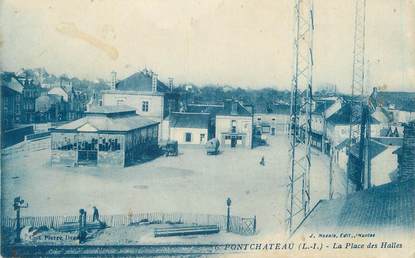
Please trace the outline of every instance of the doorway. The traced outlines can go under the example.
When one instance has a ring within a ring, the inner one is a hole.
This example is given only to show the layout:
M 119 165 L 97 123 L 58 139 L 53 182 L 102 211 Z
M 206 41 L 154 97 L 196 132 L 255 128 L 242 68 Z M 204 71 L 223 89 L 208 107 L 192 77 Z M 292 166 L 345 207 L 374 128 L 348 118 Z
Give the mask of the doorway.
M 78 164 L 81 165 L 93 165 L 93 166 L 97 165 L 97 151 L 95 150 L 78 150 Z
M 231 136 L 231 148 L 235 148 L 237 144 L 237 137 L 235 136 Z

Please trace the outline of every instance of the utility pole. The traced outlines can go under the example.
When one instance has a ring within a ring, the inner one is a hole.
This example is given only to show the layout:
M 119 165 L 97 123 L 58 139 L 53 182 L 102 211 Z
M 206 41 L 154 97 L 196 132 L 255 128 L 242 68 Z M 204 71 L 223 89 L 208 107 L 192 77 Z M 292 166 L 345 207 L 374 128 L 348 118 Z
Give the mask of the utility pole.
M 353 63 L 353 69 L 351 91 L 351 99 L 349 104 L 351 108 L 349 132 L 349 139 L 347 151 L 349 156 L 348 161 L 348 166 L 346 176 L 346 194 L 350 193 L 349 176 L 352 161 L 351 156 L 351 147 L 356 143 L 360 142 L 359 147 L 359 156 L 358 173 L 363 176 L 367 172 L 363 163 L 363 149 L 365 139 L 365 135 L 362 131 L 363 117 L 366 104 L 364 99 L 365 83 L 365 34 L 366 12 L 366 0 L 355 0 L 355 13 L 354 36 Z
M 333 143 L 331 143 L 329 153 L 330 158 L 329 169 L 329 200 L 333 199 L 334 189 L 334 185 L 333 187 L 334 181 L 334 169 L 335 165 L 334 158 L 335 153 Z
M 289 234 L 291 234 L 309 212 L 310 198 L 310 182 L 311 152 L 311 118 L 312 96 L 313 49 L 313 33 L 314 29 L 313 14 L 313 0 L 294 0 L 294 51 L 293 76 L 292 80 L 291 97 L 290 128 L 289 127 L 290 147 L 289 152 L 290 156 L 288 192 L 288 205 L 287 209 L 288 213 L 287 224 Z

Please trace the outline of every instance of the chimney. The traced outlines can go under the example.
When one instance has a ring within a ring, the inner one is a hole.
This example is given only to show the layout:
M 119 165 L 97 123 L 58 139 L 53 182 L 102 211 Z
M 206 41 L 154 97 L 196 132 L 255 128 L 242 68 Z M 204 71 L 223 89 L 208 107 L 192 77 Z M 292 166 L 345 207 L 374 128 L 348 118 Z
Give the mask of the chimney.
M 231 114 L 233 115 L 237 115 L 238 113 L 237 108 L 238 102 L 234 100 L 233 100 L 231 104 Z
M 173 78 L 169 78 L 169 86 L 171 93 L 173 90 L 173 81 L 174 83 Z
M 115 90 L 116 88 L 117 77 L 117 73 L 114 71 L 112 71 L 111 74 L 111 90 Z
M 403 143 L 401 151 L 401 156 L 399 159 L 399 166 L 398 177 L 399 181 L 405 181 L 414 178 L 415 172 L 415 120 L 405 125 L 404 130 Z
M 155 73 L 153 73 L 152 76 L 152 91 L 153 93 L 157 92 L 157 91 L 158 75 Z

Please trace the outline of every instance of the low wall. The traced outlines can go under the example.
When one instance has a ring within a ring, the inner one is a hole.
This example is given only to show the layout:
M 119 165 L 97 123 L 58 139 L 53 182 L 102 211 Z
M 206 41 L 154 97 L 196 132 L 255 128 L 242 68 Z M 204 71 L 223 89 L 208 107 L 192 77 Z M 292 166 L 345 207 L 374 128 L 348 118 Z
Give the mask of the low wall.
M 26 126 L 13 129 L 2 132 L 1 147 L 1 148 L 5 148 L 18 143 L 24 141 L 26 135 L 29 135 L 34 133 L 33 128 L 33 126 L 29 125 L 31 126 Z

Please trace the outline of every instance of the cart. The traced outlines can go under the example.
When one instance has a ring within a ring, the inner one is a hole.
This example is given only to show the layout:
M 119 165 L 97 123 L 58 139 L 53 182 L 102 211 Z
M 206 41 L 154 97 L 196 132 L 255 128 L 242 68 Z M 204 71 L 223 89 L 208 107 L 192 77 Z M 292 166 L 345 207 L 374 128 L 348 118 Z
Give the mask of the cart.
M 206 147 L 207 155 L 217 155 L 219 153 L 219 149 L 220 143 L 218 139 L 214 138 L 213 138 L 206 143 Z

